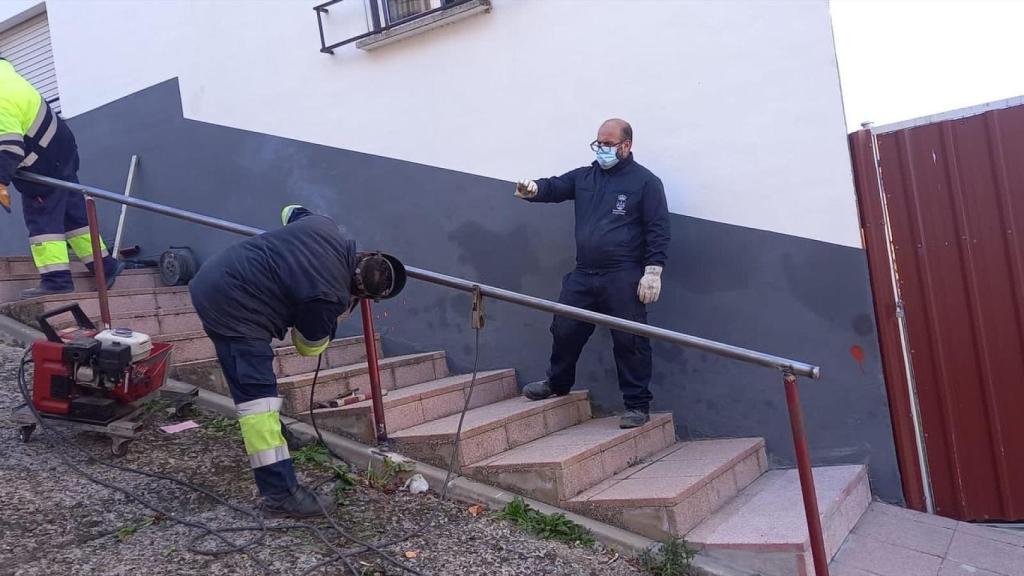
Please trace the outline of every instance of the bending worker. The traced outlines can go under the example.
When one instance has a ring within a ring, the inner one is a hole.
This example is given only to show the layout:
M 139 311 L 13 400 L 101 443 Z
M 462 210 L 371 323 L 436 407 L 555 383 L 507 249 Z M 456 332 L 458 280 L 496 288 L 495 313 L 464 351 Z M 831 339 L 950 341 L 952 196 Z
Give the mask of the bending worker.
M 8 189 L 17 169 L 76 183 L 79 158 L 75 137 L 63 119 L 55 114 L 37 90 L 14 69 L 10 62 L 0 58 L 0 205 L 9 213 L 12 207 Z M 34 262 L 41 276 L 39 287 L 23 290 L 22 299 L 74 291 L 68 249 L 69 244 L 79 258 L 92 272 L 94 261 L 84 197 L 78 193 L 26 181 L 19 181 L 16 188 L 23 196 L 22 208 Z M 101 238 L 102 259 L 109 289 L 125 265 L 109 256 Z
M 282 228 L 247 239 L 224 250 L 205 263 L 190 284 L 192 302 L 213 345 L 235 404 L 245 445 L 266 516 L 309 517 L 333 508 L 333 501 L 298 485 L 279 419 L 280 404 L 274 370 L 273 338 L 283 339 L 289 327 L 293 344 L 302 356 L 317 356 L 325 350 L 334 336 L 337 323 L 351 312 L 361 298 L 381 299 L 395 297 L 405 285 L 405 269 L 396 258 L 378 253 L 357 253 L 355 243 L 347 231 L 328 218 L 293 204 L 282 211 Z
M 558 177 L 519 181 L 514 195 L 532 202 L 575 201 L 576 268 L 565 278 L 559 301 L 564 304 L 643 323 L 647 321 L 646 305 L 657 301 L 661 290 L 661 274 L 666 261 L 670 229 L 665 193 L 661 180 L 634 160 L 632 152 L 632 128 L 625 120 L 613 119 L 603 123 L 591 147 L 596 154 L 596 161 Z M 620 421 L 621 428 L 634 428 L 648 422 L 652 395 L 649 389 L 652 372 L 652 355 L 649 339 L 612 330 L 613 348 L 619 383 L 626 410 Z M 576 365 L 583 348 L 595 329 L 593 324 L 556 316 L 552 324 L 553 344 L 547 380 L 528 384 L 522 392 L 532 401 L 567 394 L 575 384 Z

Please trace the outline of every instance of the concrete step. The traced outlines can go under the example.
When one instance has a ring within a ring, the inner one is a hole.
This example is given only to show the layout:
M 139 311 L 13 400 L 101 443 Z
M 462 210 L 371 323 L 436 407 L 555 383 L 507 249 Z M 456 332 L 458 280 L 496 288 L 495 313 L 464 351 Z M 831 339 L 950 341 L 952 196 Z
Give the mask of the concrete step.
M 128 312 L 112 312 L 111 317 L 112 328 L 127 328 L 150 335 L 192 333 L 203 332 L 202 324 L 196 312 L 189 306 L 179 308 L 166 308 Z M 64 328 L 74 324 L 70 317 L 56 323 L 55 327 Z M 93 321 L 99 325 L 99 314 L 92 317 Z
M 174 364 L 196 363 L 192 367 L 200 368 L 203 361 L 216 361 L 216 352 L 212 342 L 203 331 L 153 336 L 154 341 L 167 342 L 174 345 Z M 336 368 L 365 361 L 366 357 L 362 336 L 351 338 L 339 338 L 332 342 L 324 353 L 323 368 Z M 300 356 L 294 346 L 275 339 L 271 344 L 278 358 L 275 364 L 275 374 L 279 377 L 296 375 L 314 371 L 317 363 L 317 358 Z M 381 342 L 378 334 L 377 346 L 380 351 Z M 353 346 L 357 344 L 362 349 L 357 351 Z
M 808 576 L 814 574 L 808 534 L 797 470 L 779 470 L 766 473 L 731 502 L 706 520 L 685 537 L 691 544 L 702 549 L 703 554 L 743 573 L 755 573 L 765 576 Z M 866 468 L 860 465 L 815 468 L 813 472 L 828 558 L 832 558 L 867 508 L 871 500 Z
M 229 389 L 214 351 L 213 356 L 191 361 L 178 361 L 186 356 L 180 356 L 177 346 L 172 356 L 171 377 L 206 389 L 229 395 Z M 366 361 L 364 340 L 361 336 L 334 340 L 324 353 L 321 374 L 326 370 L 344 367 Z M 316 369 L 317 358 L 302 357 L 293 346 L 281 346 L 274 348 L 274 372 L 280 379 L 312 372 Z M 195 346 L 190 343 L 183 349 L 187 353 L 195 351 L 187 346 Z M 213 350 L 212 342 L 204 338 L 209 350 Z
M 37 274 L 37 270 L 31 256 L 0 256 L 0 276 L 30 274 Z M 71 269 L 73 273 L 82 273 L 87 271 L 86 266 L 73 258 L 71 261 Z
M 216 354 L 213 343 L 203 330 L 150 336 L 155 341 L 173 344 L 173 362 L 177 364 L 215 358 Z
M 391 390 L 431 381 L 449 376 L 445 352 L 430 352 L 380 359 L 379 366 L 382 389 Z M 320 371 L 314 402 L 327 401 L 344 395 L 357 388 L 361 393 L 369 393 L 370 385 L 368 366 L 365 362 Z M 311 372 L 277 379 L 279 392 L 283 399 L 282 413 L 295 414 L 308 411 L 311 387 L 314 374 Z
M 576 496 L 566 504 L 570 509 L 660 541 L 684 535 L 728 502 L 767 470 L 767 458 L 764 441 L 760 438 L 741 438 L 680 442 Z
M 20 274 L 4 274 L 0 270 L 0 303 L 9 303 L 18 301 L 22 290 L 39 286 L 39 277 L 38 273 Z M 125 270 L 118 278 L 115 285 L 115 289 L 149 289 L 163 287 L 157 268 Z M 95 291 L 95 283 L 93 274 L 83 271 L 73 273 L 76 291 L 82 293 Z
M 463 473 L 487 483 L 498 486 L 553 505 L 562 506 L 575 496 L 600 483 L 643 459 L 659 452 L 675 442 L 672 415 L 667 413 L 651 414 L 651 421 L 642 427 L 624 430 L 619 429 L 619 417 L 595 419 L 568 428 L 464 468 Z
M 460 412 L 465 404 L 465 393 L 471 383 L 472 375 L 458 375 L 445 377 L 390 391 L 383 399 L 386 422 L 389 434 L 410 428 Z M 348 435 L 363 441 L 372 442 L 375 437 L 372 404 L 369 400 L 338 408 L 319 409 L 315 411 L 318 427 Z M 514 370 L 479 372 L 471 400 L 471 409 L 517 396 L 518 392 Z M 309 411 L 303 411 L 297 417 L 309 422 Z M 308 409 L 308 391 L 304 400 Z
M 187 286 L 128 290 L 113 290 L 108 293 L 109 306 L 112 314 L 130 312 L 149 311 L 161 309 L 172 309 L 191 308 L 191 302 Z M 68 304 L 77 302 L 89 317 L 99 317 L 99 305 L 96 291 L 56 295 L 11 303 L 0 307 L 0 311 L 26 324 L 36 325 L 36 318 L 43 313 Z
M 457 464 L 459 468 L 472 464 L 590 419 L 591 415 L 588 392 L 578 391 L 565 396 L 534 402 L 519 396 L 483 406 L 467 411 L 461 436 Z M 447 467 L 451 457 L 460 417 L 459 411 L 453 414 L 396 432 L 389 435 L 393 447 L 396 451 L 441 467 Z

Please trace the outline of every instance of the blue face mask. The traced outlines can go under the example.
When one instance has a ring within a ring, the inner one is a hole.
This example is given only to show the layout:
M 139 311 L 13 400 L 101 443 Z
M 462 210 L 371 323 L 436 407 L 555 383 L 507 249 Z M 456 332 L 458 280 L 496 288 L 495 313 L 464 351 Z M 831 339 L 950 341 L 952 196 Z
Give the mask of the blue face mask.
M 617 147 L 600 146 L 596 152 L 596 160 L 603 169 L 609 169 L 616 165 L 620 160 L 617 154 Z

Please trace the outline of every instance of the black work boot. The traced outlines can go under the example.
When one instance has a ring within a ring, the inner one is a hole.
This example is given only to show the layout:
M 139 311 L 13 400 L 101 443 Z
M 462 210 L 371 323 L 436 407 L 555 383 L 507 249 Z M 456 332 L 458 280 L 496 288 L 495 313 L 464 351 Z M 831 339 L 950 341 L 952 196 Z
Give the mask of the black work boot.
M 125 269 L 125 263 L 110 256 L 104 256 L 103 261 L 106 287 L 108 290 L 112 288 L 117 278 Z M 95 262 L 89 262 L 86 266 L 90 273 L 95 273 Z
M 269 518 L 281 518 L 285 517 L 296 518 L 305 518 L 319 516 L 331 513 L 335 508 L 334 500 L 326 495 L 317 494 L 302 486 L 298 486 L 290 493 L 278 498 L 264 497 L 263 514 Z
M 522 391 L 523 396 L 532 401 L 543 400 L 553 396 L 564 396 L 568 393 L 563 394 L 554 392 L 551 388 L 549 383 L 547 380 L 543 380 L 527 384 Z
M 623 429 L 637 428 L 642 426 L 650 421 L 650 416 L 648 412 L 636 409 L 629 409 L 620 417 L 620 428 Z
M 70 270 L 62 270 L 42 273 L 39 287 L 26 289 L 21 292 L 20 297 L 23 300 L 58 294 L 64 294 L 74 292 L 74 286 Z
M 113 265 L 112 270 L 105 270 L 105 280 L 107 289 L 111 289 L 119 275 L 123 272 L 126 266 L 125 263 L 119 260 L 115 260 L 115 264 Z
M 40 284 L 40 286 L 23 290 L 20 295 L 20 299 L 23 300 L 58 294 L 72 293 L 75 289 L 71 288 L 54 288 L 48 287 L 44 284 Z

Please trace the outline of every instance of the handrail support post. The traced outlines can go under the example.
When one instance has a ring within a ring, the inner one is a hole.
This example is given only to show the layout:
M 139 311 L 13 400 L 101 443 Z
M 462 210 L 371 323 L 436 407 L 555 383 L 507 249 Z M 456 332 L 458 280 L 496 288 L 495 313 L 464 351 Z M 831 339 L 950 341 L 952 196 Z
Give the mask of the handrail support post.
M 788 410 L 791 424 L 798 471 L 813 561 L 815 576 L 829 576 L 828 560 L 826 552 L 813 475 L 803 416 L 799 396 L 797 377 L 791 370 L 783 370 L 784 381 Z
M 365 298 L 360 301 L 364 340 L 370 383 L 370 390 L 376 438 L 379 442 L 386 442 L 388 438 L 384 409 L 380 376 L 378 351 L 376 345 L 375 331 L 372 314 L 372 304 L 370 300 Z
M 101 244 L 97 213 L 94 198 L 86 194 L 85 201 L 93 258 L 92 262 L 98 296 L 102 326 L 106 329 L 111 328 L 111 320 L 104 266 L 104 256 L 101 250 Z

